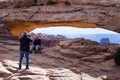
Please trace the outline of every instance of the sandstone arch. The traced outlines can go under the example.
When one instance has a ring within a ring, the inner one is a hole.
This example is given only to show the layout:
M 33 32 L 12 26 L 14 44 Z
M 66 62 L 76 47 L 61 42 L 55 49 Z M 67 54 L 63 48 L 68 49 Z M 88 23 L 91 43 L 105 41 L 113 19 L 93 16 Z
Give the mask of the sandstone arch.
M 70 26 L 82 28 L 95 28 L 96 26 L 96 24 L 89 23 L 85 22 L 68 22 L 54 23 L 50 23 L 38 22 L 34 22 L 20 21 L 15 21 L 13 22 L 5 22 L 7 26 L 8 26 L 11 31 L 13 35 L 18 36 L 22 33 L 21 32 L 25 31 L 29 31 L 27 32 L 31 31 L 36 28 L 46 27 L 53 26 L 67 26 L 65 27 Z
M 54 5 L 47 5 L 47 3 L 49 0 L 39 0 L 37 4 L 37 5 L 33 6 L 31 0 L 18 0 L 22 2 L 20 3 L 19 1 L 17 4 L 17 1 L 10 9 L 11 4 L 8 4 L 0 5 L 0 18 L 13 32 L 13 29 L 17 29 L 19 26 L 18 27 L 14 27 L 17 21 L 18 25 L 25 23 L 27 23 L 25 26 L 29 24 L 48 24 L 46 25 L 53 23 L 53 24 L 49 26 L 55 25 L 55 23 L 62 25 L 65 24 L 70 25 L 74 23 L 74 24 L 78 24 L 80 25 L 82 23 L 86 23 L 95 25 L 97 27 L 103 28 L 115 31 L 120 33 L 120 1 L 118 0 L 109 0 L 111 1 L 105 0 L 98 0 L 100 1 L 92 0 L 93 1 L 89 0 L 50 0 L 57 3 L 59 4 Z M 60 2 L 67 2 L 71 4 L 69 6 L 59 5 Z M 24 29 L 29 31 L 28 27 L 24 27 Z M 82 26 L 77 26 L 77 27 L 81 27 Z M 44 6 L 40 5 L 43 4 Z M 19 3 L 20 5 L 17 5 Z M 16 5 L 18 6 L 16 7 L 15 7 Z M 21 23 L 18 23 L 19 21 Z M 0 4 L 2 3 L 1 1 Z M 31 3 L 26 3 L 29 2 Z M 20 4 L 24 4 L 22 5 Z M 85 25 L 81 25 L 83 26 Z

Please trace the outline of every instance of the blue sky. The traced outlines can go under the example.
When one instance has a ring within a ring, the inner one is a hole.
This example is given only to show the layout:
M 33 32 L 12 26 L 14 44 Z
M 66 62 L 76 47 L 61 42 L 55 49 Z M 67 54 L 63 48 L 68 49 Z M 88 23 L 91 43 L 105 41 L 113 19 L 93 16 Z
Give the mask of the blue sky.
M 99 42 L 101 42 L 99 41 L 103 38 L 109 38 L 110 40 L 110 42 L 115 43 L 119 43 L 120 45 L 120 34 L 119 33 L 104 29 L 100 28 L 77 28 L 69 26 L 54 26 L 56 27 L 41 28 L 37 28 L 30 32 L 38 33 L 51 34 L 55 35 L 60 34 L 66 36 L 68 38 L 84 38 Z
M 63 34 L 61 35 L 70 34 L 118 34 L 118 33 L 108 30 L 100 28 L 77 28 L 69 26 L 65 27 L 67 26 L 55 26 L 55 27 L 41 28 L 37 28 L 32 31 L 32 32 L 36 33 L 40 33 L 51 34 Z

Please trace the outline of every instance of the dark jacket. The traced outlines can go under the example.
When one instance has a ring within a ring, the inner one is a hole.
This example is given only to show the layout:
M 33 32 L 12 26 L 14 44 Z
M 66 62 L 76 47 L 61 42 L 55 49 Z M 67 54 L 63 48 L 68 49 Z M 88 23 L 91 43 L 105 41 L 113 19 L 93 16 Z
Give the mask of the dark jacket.
M 36 45 L 41 45 L 41 40 L 39 39 L 35 39 L 33 43 L 36 47 Z
M 32 42 L 32 40 L 28 37 L 26 35 L 20 38 L 20 50 L 23 51 L 29 51 L 30 49 L 30 42 Z

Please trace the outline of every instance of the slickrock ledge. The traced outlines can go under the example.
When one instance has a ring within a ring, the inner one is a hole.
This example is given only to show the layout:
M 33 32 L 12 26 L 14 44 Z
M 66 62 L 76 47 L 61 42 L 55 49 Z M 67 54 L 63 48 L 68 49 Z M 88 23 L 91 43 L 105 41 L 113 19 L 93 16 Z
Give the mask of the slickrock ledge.
M 19 51 L 17 50 L 19 45 L 18 42 L 13 41 L 4 41 L 0 46 L 3 46 L 0 49 L 5 49 L 0 52 L 0 67 L 1 65 L 0 72 L 0 79 L 3 80 L 30 80 L 55 80 L 119 80 L 120 78 L 119 73 L 120 75 L 120 67 L 116 65 L 115 65 L 113 57 L 117 49 L 120 45 L 114 44 L 100 44 L 96 42 L 88 40 L 82 39 L 71 39 L 73 40 L 61 41 L 57 46 L 49 48 L 45 48 L 40 52 L 42 53 L 34 54 L 35 53 L 30 54 L 30 69 L 25 70 L 25 60 L 23 61 L 23 65 L 21 70 L 18 70 Z M 12 45 L 12 48 L 8 47 Z M 5 44 L 7 45 L 2 45 Z

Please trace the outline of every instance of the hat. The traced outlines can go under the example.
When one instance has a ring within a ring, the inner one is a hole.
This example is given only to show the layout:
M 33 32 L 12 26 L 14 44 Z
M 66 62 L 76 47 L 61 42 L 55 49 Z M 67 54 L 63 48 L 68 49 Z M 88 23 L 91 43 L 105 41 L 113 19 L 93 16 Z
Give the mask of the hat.
M 24 36 L 29 34 L 26 32 L 21 32 L 23 33 L 20 35 Z

